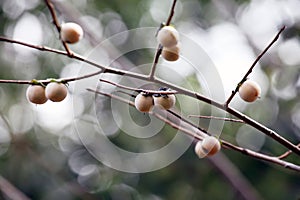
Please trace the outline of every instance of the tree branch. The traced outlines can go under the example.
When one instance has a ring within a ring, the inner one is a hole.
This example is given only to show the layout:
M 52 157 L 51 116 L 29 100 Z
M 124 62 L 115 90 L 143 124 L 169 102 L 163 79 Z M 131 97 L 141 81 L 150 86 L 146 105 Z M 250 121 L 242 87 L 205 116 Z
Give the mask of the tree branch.
M 239 119 L 226 118 L 222 117 L 211 116 L 195 115 L 188 115 L 188 117 L 193 117 L 205 119 L 209 119 L 220 120 L 232 122 L 245 123 L 245 122 Z
M 151 68 L 151 70 L 149 76 L 149 80 L 154 80 L 155 73 L 156 69 L 159 59 L 160 56 L 162 52 L 162 47 L 163 49 L 162 45 L 159 44 L 156 51 L 153 62 Z M 169 14 L 168 18 L 165 25 L 167 26 L 170 25 L 170 24 L 175 12 L 175 8 L 176 6 L 177 0 L 173 0 L 173 3 L 170 11 Z M 162 28 L 162 27 L 163 26 L 159 27 Z
M 281 160 L 276 157 L 267 155 L 253 151 L 252 150 L 236 146 L 226 141 L 222 140 L 220 140 L 221 143 L 223 147 L 232 150 L 236 151 L 248 156 L 261 160 L 276 164 L 295 171 L 300 172 L 300 166 L 297 165 L 286 161 Z M 202 140 L 204 138 L 203 137 L 202 133 L 192 131 L 189 129 L 185 127 L 180 126 L 176 123 L 174 123 L 168 119 L 158 113 L 154 112 L 150 112 L 149 114 L 151 114 L 155 116 L 167 124 L 176 129 L 181 131 L 186 134 L 198 140 Z M 109 97 L 118 100 L 131 106 L 134 106 L 134 102 L 128 100 L 116 95 L 103 92 L 95 90 L 88 88 L 87 90 L 91 92 Z M 190 124 L 193 128 L 197 128 L 200 132 L 201 131 L 198 127 L 192 124 Z
M 278 39 L 280 35 L 284 30 L 287 27 L 283 26 L 279 31 L 274 38 L 270 43 L 258 56 L 250 67 L 248 71 L 246 73 L 242 79 L 237 85 L 234 91 L 233 90 L 230 96 L 225 103 L 225 106 L 228 106 L 231 101 L 235 95 L 238 91 L 240 86 L 246 81 L 248 76 L 252 73 L 253 69 L 259 61 L 263 56 L 271 47 Z
M 45 2 L 51 14 L 53 20 L 53 24 L 54 24 L 60 36 L 61 28 L 60 24 L 56 15 L 55 9 L 51 1 L 49 0 L 45 0 Z M 62 43 L 66 51 L 68 56 L 71 57 L 72 57 L 72 53 L 73 54 L 69 48 L 66 42 L 65 42 L 61 40 Z
M 99 70 L 99 71 L 88 74 L 82 76 L 70 78 L 67 78 L 57 79 L 59 82 L 64 83 L 64 84 L 69 82 L 76 81 L 92 77 L 102 73 L 102 70 Z M 4 83 L 25 84 L 32 84 L 33 82 L 33 80 L 8 80 L 0 79 L 0 83 Z M 45 85 L 51 82 L 51 80 L 49 79 L 45 80 L 35 80 L 38 82 Z
M 156 78 L 150 82 L 161 84 L 165 86 L 171 88 L 181 94 L 189 96 L 216 107 L 222 110 L 226 111 L 236 117 L 242 120 L 246 123 L 265 134 L 266 135 L 271 137 L 278 142 L 298 155 L 300 155 L 300 148 L 290 142 L 284 138 L 274 131 L 268 128 L 256 121 L 252 119 L 232 108 L 227 105 L 222 104 L 200 94 L 186 89 L 158 78 Z M 100 65 L 81 56 L 73 53 L 73 58 L 86 63 L 103 70 L 103 73 L 111 73 L 119 75 L 122 75 L 143 80 L 150 81 L 148 76 L 141 74 L 128 71 Z M 38 46 L 18 41 L 9 39 L 4 37 L 0 37 L 0 41 L 19 44 L 25 46 L 39 50 L 46 51 L 62 55 L 68 56 L 67 52 L 62 51 L 42 46 Z
M 176 91 L 168 91 L 152 90 L 148 90 L 139 88 L 135 88 L 122 85 L 103 79 L 100 79 L 101 82 L 103 82 L 116 86 L 116 87 L 128 90 L 134 91 L 139 93 L 143 92 L 149 94 L 164 94 L 166 95 L 175 94 L 178 92 Z

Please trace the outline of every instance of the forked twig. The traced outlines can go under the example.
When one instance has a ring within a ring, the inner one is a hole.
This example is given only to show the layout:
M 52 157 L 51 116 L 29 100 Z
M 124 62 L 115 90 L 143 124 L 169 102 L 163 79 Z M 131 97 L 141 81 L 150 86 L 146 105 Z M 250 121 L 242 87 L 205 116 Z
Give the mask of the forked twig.
M 280 159 L 285 159 L 286 158 L 293 153 L 291 150 L 289 150 L 287 151 L 281 155 L 276 158 Z M 300 147 L 300 143 L 296 146 Z

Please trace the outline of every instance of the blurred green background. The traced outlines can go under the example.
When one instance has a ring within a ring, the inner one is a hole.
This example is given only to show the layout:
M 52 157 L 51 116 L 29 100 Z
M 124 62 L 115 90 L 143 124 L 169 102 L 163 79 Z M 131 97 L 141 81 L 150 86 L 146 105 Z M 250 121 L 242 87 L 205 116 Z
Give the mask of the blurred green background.
M 109 98 L 99 97 L 85 91 L 85 81 L 69 84 L 70 94 L 66 100 L 60 103 L 49 102 L 41 106 L 30 105 L 25 96 L 27 85 L 0 84 L 0 174 L 31 199 L 71 199 L 110 199 L 115 200 L 144 199 L 149 200 L 172 199 L 279 199 L 300 199 L 300 177 L 298 173 L 227 150 L 211 159 L 198 159 L 193 150 L 193 145 L 177 160 L 168 166 L 156 171 L 141 174 L 120 172 L 106 166 L 93 157 L 83 144 L 73 125 L 82 123 L 81 129 L 89 136 L 88 142 L 92 142 L 96 133 L 94 123 L 99 119 L 113 142 L 130 151 L 141 151 L 150 150 L 169 142 L 176 132 L 166 125 L 157 136 L 140 143 L 134 138 L 128 136 L 111 123 L 110 102 Z M 300 0 L 266 0 L 258 1 L 236 0 L 213 1 L 199 0 L 179 0 L 172 21 L 180 33 L 191 39 L 203 49 L 219 71 L 227 97 L 256 57 L 265 47 L 283 24 L 288 27 L 279 40 L 263 58 L 250 77 L 258 82 L 262 88 L 262 98 L 255 103 L 246 104 L 237 96 L 232 103 L 232 106 L 278 132 L 294 143 L 299 143 L 300 133 L 299 75 L 300 63 L 300 12 Z M 75 52 L 89 57 L 92 50 L 112 35 L 135 28 L 148 27 L 157 27 L 167 18 L 172 2 L 171 0 L 100 0 L 55 0 L 54 3 L 60 22 L 74 21 L 82 25 L 85 32 L 84 38 L 81 42 L 70 47 Z M 42 79 L 74 76 L 95 69 L 72 59 L 58 55 L 0 42 L 0 79 Z M 0 34 L 6 37 L 55 48 L 63 49 L 44 1 L 34 0 L 0 0 Z M 287 150 L 277 143 L 245 125 L 226 122 L 221 137 L 235 144 L 269 154 L 279 155 Z M 154 48 L 130 52 L 113 61 L 113 65 L 128 69 L 144 64 L 151 63 L 154 53 Z M 112 55 L 118 55 L 118 50 L 135 41 L 125 37 L 110 48 L 98 48 L 93 59 L 102 64 L 110 64 Z M 167 63 L 176 72 L 181 75 L 195 88 L 202 90 L 201 78 L 192 70 L 183 69 L 182 63 Z M 210 114 L 207 105 L 190 101 L 184 107 L 184 114 L 199 114 L 191 113 L 195 105 L 199 106 L 204 114 Z M 148 116 L 130 110 L 137 123 L 147 124 Z M 93 102 L 97 103 L 97 118 L 93 119 L 90 113 Z M 300 165 L 299 156 L 291 155 L 287 160 Z M 5 187 L 0 185 L 0 199 L 11 199 L 4 193 Z M 97 87 L 97 79 L 91 79 L 90 85 Z M 232 178 L 237 185 L 232 184 L 227 177 Z M 208 122 L 204 120 L 200 123 L 205 127 Z M 246 192 L 243 196 L 238 190 Z M 194 52 L 188 47 L 183 48 Z

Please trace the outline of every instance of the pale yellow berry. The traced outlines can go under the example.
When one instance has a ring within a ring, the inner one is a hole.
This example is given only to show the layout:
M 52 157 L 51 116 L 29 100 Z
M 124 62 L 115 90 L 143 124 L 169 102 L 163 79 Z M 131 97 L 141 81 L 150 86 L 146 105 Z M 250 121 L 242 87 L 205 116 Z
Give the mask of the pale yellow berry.
M 31 103 L 38 104 L 43 104 L 48 100 L 45 95 L 45 88 L 43 86 L 39 85 L 32 85 L 28 87 L 26 92 L 26 96 L 29 102 L 30 101 Z
M 167 110 L 171 108 L 175 105 L 176 101 L 176 98 L 174 94 L 170 94 L 168 95 L 154 95 L 154 105 L 159 107 L 160 108 Z
M 83 30 L 80 25 L 77 24 L 72 22 L 70 22 L 61 25 L 61 32 L 60 30 L 61 39 L 65 42 L 73 44 L 74 43 L 78 42 L 83 36 Z
M 50 82 L 46 87 L 45 91 L 46 97 L 50 100 L 54 102 L 59 102 L 63 100 L 64 100 L 67 95 L 67 88 L 64 84 L 55 82 Z
M 177 45 L 169 48 L 165 47 L 163 47 L 162 53 L 162 57 L 168 61 L 175 61 L 179 59 L 179 54 L 180 48 L 178 44 Z
M 165 26 L 161 29 L 160 29 L 157 35 L 157 41 L 164 47 L 165 47 L 169 48 L 174 46 L 177 45 L 179 38 L 179 34 L 175 28 L 171 26 Z
M 136 96 L 135 101 L 135 105 L 136 109 L 140 111 L 141 112 L 150 112 L 151 108 L 152 110 L 153 104 L 153 99 L 152 95 L 149 95 L 145 93 L 140 93 Z
M 205 153 L 209 156 L 210 156 L 214 155 L 220 151 L 221 147 L 221 145 L 218 139 L 212 136 L 209 136 L 205 137 L 202 141 L 202 148 Z
M 242 99 L 247 102 L 252 102 L 256 100 L 260 95 L 261 93 L 261 89 L 259 85 L 255 82 L 250 80 L 246 80 L 240 87 L 239 90 L 239 94 Z

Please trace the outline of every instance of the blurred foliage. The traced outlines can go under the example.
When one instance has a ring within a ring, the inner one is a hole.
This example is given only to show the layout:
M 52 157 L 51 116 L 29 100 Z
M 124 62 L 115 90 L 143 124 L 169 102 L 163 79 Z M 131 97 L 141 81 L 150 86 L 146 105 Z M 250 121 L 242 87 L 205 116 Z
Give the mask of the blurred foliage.
M 243 199 L 209 159 L 198 159 L 193 150 L 193 145 L 177 160 L 163 169 L 141 174 L 120 172 L 106 166 L 95 158 L 82 142 L 82 135 L 76 133 L 72 124 L 82 120 L 88 124 L 82 125 L 85 134 L 90 136 L 89 142 L 96 140 L 95 121 L 99 120 L 108 132 L 112 142 L 127 150 L 136 152 L 150 150 L 163 146 L 172 140 L 176 132 L 167 125 L 155 136 L 140 141 L 116 128 L 118 124 L 112 123 L 111 104 L 103 98 L 99 100 L 97 110 L 97 119 L 92 119 L 89 113 L 93 108 L 90 93 L 85 92 L 84 81 L 70 84 L 70 98 L 61 104 L 48 103 L 42 106 L 35 106 L 28 103 L 25 97 L 26 85 L 0 84 L 0 174 L 31 198 L 47 200 L 54 199 L 109 199 L 114 200 L 141 199 L 145 200 L 174 199 Z M 300 48 L 299 36 L 300 28 L 299 4 L 296 0 L 282 1 L 267 0 L 261 1 L 237 0 L 218 1 L 196 0 L 179 0 L 173 22 L 180 31 L 202 46 L 216 65 L 221 63 L 220 74 L 225 67 L 227 74 L 221 74 L 227 96 L 241 76 L 240 71 L 244 72 L 255 57 L 284 22 L 289 26 L 282 40 L 262 60 L 256 71 L 259 75 L 252 75 L 264 86 L 262 99 L 255 103 L 246 106 L 237 96 L 233 106 L 278 132 L 295 143 L 299 142 L 300 120 L 299 90 Z M 171 1 L 149 0 L 83 0 L 54 1 L 61 21 L 74 21 L 81 24 L 86 31 L 84 40 L 70 48 L 76 52 L 86 55 L 96 46 L 112 35 L 131 29 L 142 27 L 158 27 L 166 18 L 170 9 Z M 33 0 L 1 0 L 0 5 L 0 34 L 9 37 L 36 44 L 62 49 L 47 9 L 43 1 Z M 0 79 L 38 79 L 55 78 L 77 75 L 84 65 L 74 60 L 47 52 L 40 52 L 6 43 L 0 43 Z M 221 151 L 230 159 L 264 199 L 300 199 L 300 178 L 299 174 L 274 165 L 262 162 L 229 150 Z M 244 145 L 245 132 L 254 138 L 249 147 L 266 153 L 279 155 L 287 150 L 271 139 L 258 136 L 257 132 L 244 125 L 226 122 L 221 137 L 236 144 Z M 114 50 L 103 49 L 96 53 L 95 59 L 101 63 L 110 63 L 130 69 L 134 66 L 150 63 L 153 56 L 153 49 L 131 51 L 112 61 L 107 58 L 118 53 L 114 52 L 133 43 L 126 40 L 117 44 Z M 178 82 L 184 87 L 191 85 L 201 92 L 205 90 L 200 79 L 195 72 L 178 71 L 178 66 L 169 64 L 177 74 L 184 74 L 186 82 Z M 184 115 L 199 105 L 202 114 L 210 114 L 210 107 L 201 103 L 197 104 L 184 97 L 177 98 L 190 103 L 176 106 L 185 108 Z M 130 116 L 137 121 L 137 125 L 148 125 L 149 117 L 130 109 Z M 287 159 L 300 165 L 299 156 L 292 156 Z M 208 121 L 202 120 L 198 122 L 205 127 L 209 125 Z M 273 9 L 277 10 L 276 17 L 269 11 Z M 0 199 L 7 198 L 0 192 Z M 257 20 L 257 15 L 261 20 L 261 26 Z M 81 85 L 83 90 L 76 91 Z M 223 41 L 235 42 L 229 44 Z M 117 77 L 111 76 L 113 81 Z M 134 85 L 138 83 L 128 81 Z

